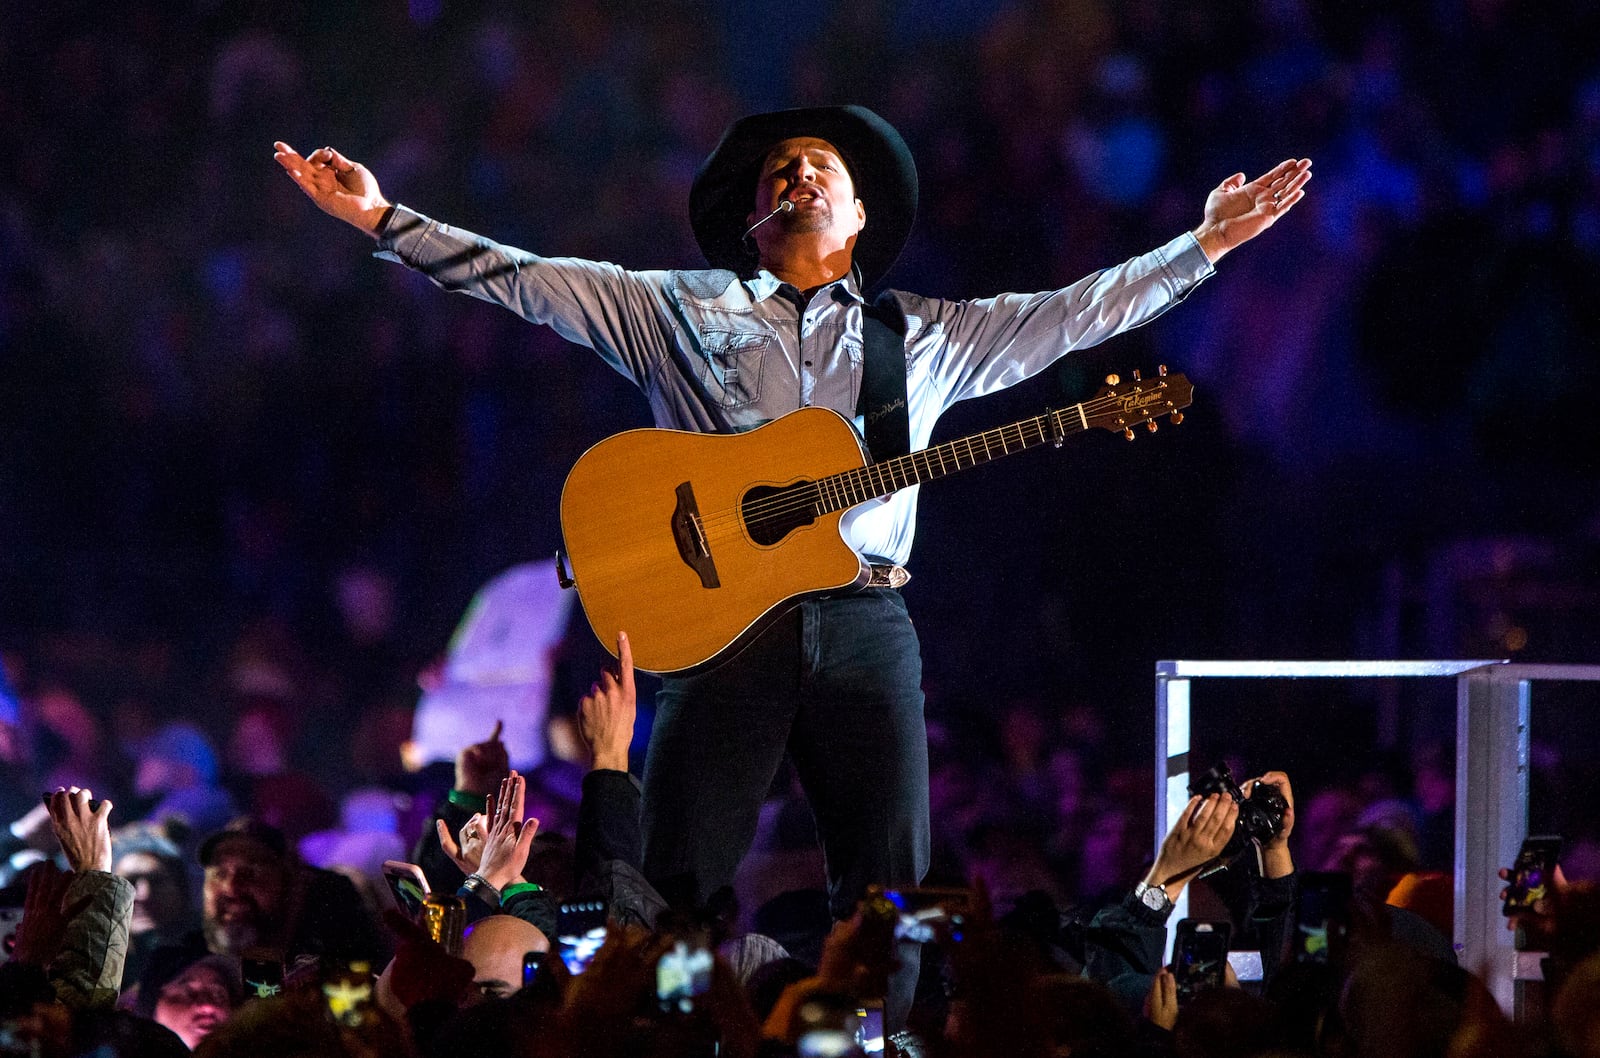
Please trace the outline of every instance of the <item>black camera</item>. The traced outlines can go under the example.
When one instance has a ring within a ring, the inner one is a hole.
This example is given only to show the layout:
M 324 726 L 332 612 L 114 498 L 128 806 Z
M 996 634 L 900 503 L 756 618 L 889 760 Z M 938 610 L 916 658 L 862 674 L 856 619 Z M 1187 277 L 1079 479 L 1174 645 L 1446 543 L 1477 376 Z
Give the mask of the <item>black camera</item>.
M 1216 793 L 1225 794 L 1239 805 L 1239 813 L 1235 831 L 1221 854 L 1222 861 L 1231 861 L 1250 843 L 1265 844 L 1281 832 L 1288 803 L 1279 792 L 1276 784 L 1257 782 L 1247 799 L 1225 764 L 1217 764 L 1194 781 L 1190 787 L 1191 795 L 1206 796 Z

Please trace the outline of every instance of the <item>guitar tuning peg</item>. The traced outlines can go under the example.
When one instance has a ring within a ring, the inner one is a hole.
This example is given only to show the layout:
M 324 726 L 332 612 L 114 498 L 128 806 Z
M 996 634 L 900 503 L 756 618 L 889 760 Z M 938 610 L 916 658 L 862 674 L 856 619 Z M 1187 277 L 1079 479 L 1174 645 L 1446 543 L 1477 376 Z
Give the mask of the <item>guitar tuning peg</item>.
M 1125 428 L 1123 432 L 1128 441 L 1133 441 L 1135 437 L 1134 429 L 1130 426 Z
M 1181 411 L 1173 411 L 1169 417 L 1170 422 L 1175 425 L 1179 424 L 1183 421 L 1184 417 Z
M 1146 422 L 1147 430 L 1152 433 L 1156 432 L 1158 429 L 1158 421 L 1155 419 L 1151 419 Z
M 1161 377 L 1165 377 L 1168 373 L 1167 365 L 1163 364 L 1158 365 L 1158 375 Z
M 1132 372 L 1134 381 L 1141 381 L 1141 375 L 1140 370 L 1136 369 Z
M 1116 373 L 1106 375 L 1105 381 L 1107 385 L 1114 386 L 1120 384 L 1120 378 Z

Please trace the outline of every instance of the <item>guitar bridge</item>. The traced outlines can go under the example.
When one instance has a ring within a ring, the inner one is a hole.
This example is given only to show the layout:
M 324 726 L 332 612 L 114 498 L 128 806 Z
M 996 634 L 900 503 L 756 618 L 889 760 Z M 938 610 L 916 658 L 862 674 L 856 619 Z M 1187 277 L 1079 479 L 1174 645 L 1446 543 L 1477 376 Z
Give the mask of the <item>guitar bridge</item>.
M 702 587 L 709 589 L 720 587 L 720 581 L 704 530 L 691 483 L 686 481 L 676 487 L 677 503 L 671 519 L 672 532 L 681 558 L 699 576 Z

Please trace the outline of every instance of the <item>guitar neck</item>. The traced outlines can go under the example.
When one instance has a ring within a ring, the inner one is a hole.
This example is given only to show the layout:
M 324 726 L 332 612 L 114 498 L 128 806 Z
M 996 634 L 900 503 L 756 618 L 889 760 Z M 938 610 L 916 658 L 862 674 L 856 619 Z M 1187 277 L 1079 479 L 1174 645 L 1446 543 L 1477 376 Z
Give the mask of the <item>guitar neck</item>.
M 934 480 L 1046 443 L 1057 444 L 1069 436 L 1086 430 L 1089 424 L 1082 402 L 1062 409 L 955 440 L 923 450 L 819 479 L 816 484 L 819 494 L 818 513 L 832 513 L 924 482 Z

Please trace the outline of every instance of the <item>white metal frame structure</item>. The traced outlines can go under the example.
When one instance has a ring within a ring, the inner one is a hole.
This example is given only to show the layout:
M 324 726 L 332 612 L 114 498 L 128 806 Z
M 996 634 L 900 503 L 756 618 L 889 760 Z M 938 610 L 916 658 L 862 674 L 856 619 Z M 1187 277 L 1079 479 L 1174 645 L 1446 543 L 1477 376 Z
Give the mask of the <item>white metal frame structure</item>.
M 1454 861 L 1454 945 L 1462 966 L 1480 974 L 1507 1014 L 1520 1013 L 1519 979 L 1537 978 L 1537 959 L 1515 951 L 1498 900 L 1497 868 L 1511 864 L 1527 828 L 1529 735 L 1532 684 L 1537 681 L 1600 682 L 1600 665 L 1511 664 L 1503 661 L 1158 661 L 1156 665 L 1155 849 L 1188 800 L 1191 682 L 1201 678 L 1455 678 L 1457 685 L 1456 806 Z M 1181 894 L 1172 921 L 1185 916 L 1188 892 Z

